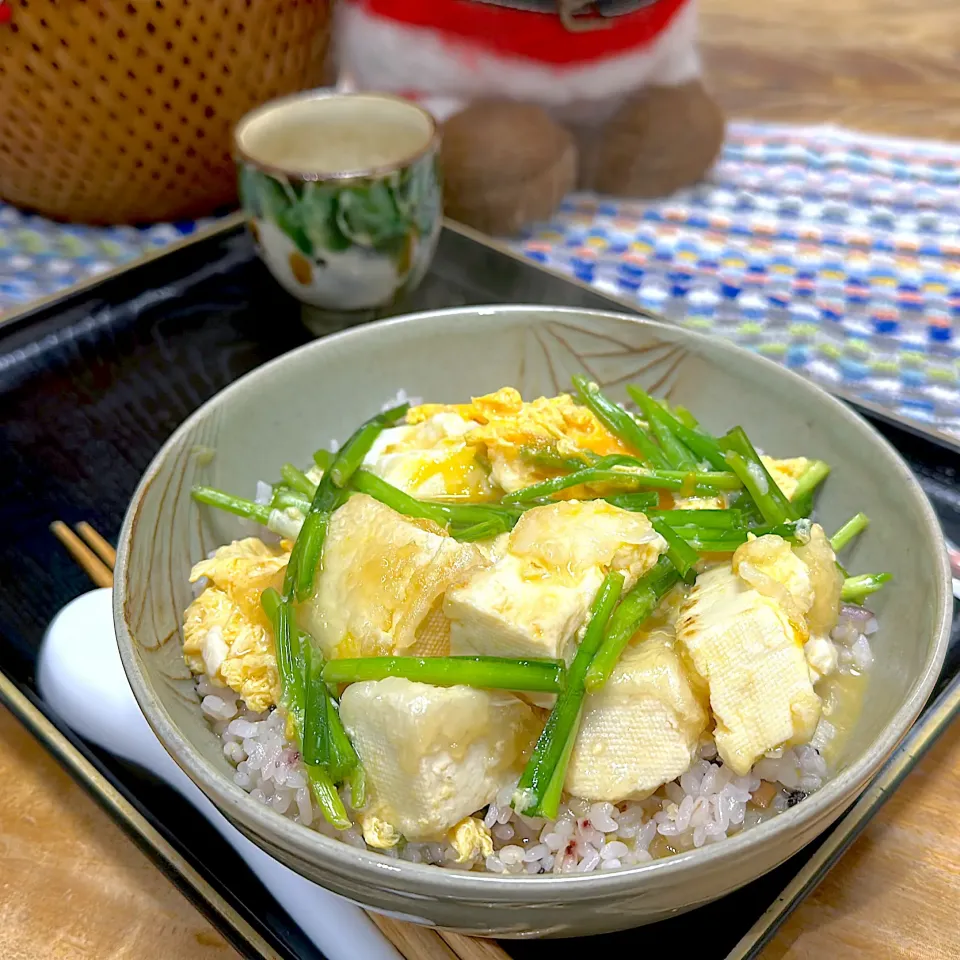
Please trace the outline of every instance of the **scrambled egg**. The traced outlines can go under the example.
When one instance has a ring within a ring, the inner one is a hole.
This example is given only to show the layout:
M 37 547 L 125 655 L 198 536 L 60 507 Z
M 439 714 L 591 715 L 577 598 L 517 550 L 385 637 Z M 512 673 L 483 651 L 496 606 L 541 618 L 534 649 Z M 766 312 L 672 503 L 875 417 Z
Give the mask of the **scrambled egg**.
M 399 830 L 387 821 L 368 813 L 362 820 L 362 831 L 366 844 L 375 849 L 389 849 L 397 845 L 403 837 Z
M 456 852 L 456 863 L 463 864 L 485 858 L 493 854 L 493 841 L 490 831 L 481 820 L 474 817 L 465 817 L 451 828 L 447 835 L 447 839 Z M 362 826 L 365 842 L 374 849 L 388 849 L 397 845 L 403 838 L 401 833 L 389 822 L 373 815 L 368 815 L 363 818 Z
M 463 438 L 489 463 L 492 479 L 503 491 L 512 492 L 546 477 L 544 470 L 523 460 L 523 450 L 548 451 L 563 457 L 575 457 L 584 449 L 600 456 L 632 453 L 588 408 L 579 405 L 567 394 L 525 402 L 516 388 L 506 387 L 494 393 L 473 399 L 469 404 L 426 404 L 411 409 L 407 415 L 407 424 L 424 424 L 441 415 L 455 414 L 473 424 Z
M 493 854 L 493 843 L 490 831 L 482 821 L 473 817 L 466 817 L 452 828 L 448 836 L 449 841 L 457 853 L 456 862 L 461 864 L 480 859 L 484 859 Z
M 395 486 L 419 498 L 455 498 L 476 502 L 494 498 L 494 490 L 488 471 L 483 464 L 480 448 L 468 435 L 477 424 L 454 413 L 440 412 L 426 420 L 387 429 L 381 433 L 365 458 L 364 465 Z
M 706 496 L 678 497 L 674 496 L 673 509 L 696 510 L 705 510 L 726 509 L 727 504 L 725 498 L 718 496 Z
M 257 538 L 248 538 L 219 548 L 213 557 L 195 565 L 189 578 L 193 584 L 205 576 L 211 583 L 188 607 L 184 616 L 184 659 L 194 674 L 207 673 L 214 684 L 228 687 L 241 695 L 250 709 L 261 712 L 279 702 L 280 690 L 274 644 L 268 621 L 260 605 L 260 594 L 269 587 L 280 588 L 290 552 L 273 550 Z
M 774 535 L 765 535 L 748 541 L 737 549 L 732 558 L 732 571 L 759 593 L 775 600 L 788 616 L 801 637 L 801 642 L 805 642 L 807 630 L 805 616 L 813 605 L 814 593 L 808 568 L 796 554 L 786 540 Z
M 762 454 L 760 459 L 782 492 L 788 499 L 792 499 L 796 490 L 799 480 L 809 467 L 811 462 L 808 458 L 801 457 L 778 460 Z
M 826 637 L 838 623 L 844 576 L 836 565 L 836 557 L 826 533 L 819 524 L 812 524 L 807 542 L 794 548 L 796 554 L 807 567 L 813 592 L 813 602 L 807 613 L 807 625 L 810 634 Z
M 453 412 L 480 425 L 469 432 L 471 442 L 484 445 L 489 452 L 512 453 L 521 446 L 556 449 L 561 456 L 575 456 L 582 448 L 602 456 L 631 452 L 601 422 L 589 409 L 576 403 L 570 395 L 564 394 L 551 398 L 542 397 L 525 403 L 517 389 L 506 387 L 492 394 L 474 399 L 467 405 L 424 405 L 411 409 L 406 416 L 409 423 L 417 423 L 443 412 Z

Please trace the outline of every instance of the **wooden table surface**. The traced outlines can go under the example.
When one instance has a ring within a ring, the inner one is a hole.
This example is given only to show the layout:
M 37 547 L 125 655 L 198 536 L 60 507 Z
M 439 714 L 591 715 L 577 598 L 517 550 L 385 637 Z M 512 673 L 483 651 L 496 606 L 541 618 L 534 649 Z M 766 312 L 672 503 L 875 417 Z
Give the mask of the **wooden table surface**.
M 701 0 L 704 56 L 713 86 L 731 116 L 784 122 L 835 123 L 877 132 L 960 140 L 960 3 L 946 0 Z M 146 957 L 234 960 L 238 955 L 6 711 L 0 710 L 0 780 L 6 787 L 0 810 L 0 957 L 9 960 L 127 960 Z M 953 726 L 909 778 L 818 890 L 799 908 L 764 954 L 764 960 L 861 957 L 935 960 L 960 956 L 960 828 L 955 812 L 960 789 L 960 725 Z

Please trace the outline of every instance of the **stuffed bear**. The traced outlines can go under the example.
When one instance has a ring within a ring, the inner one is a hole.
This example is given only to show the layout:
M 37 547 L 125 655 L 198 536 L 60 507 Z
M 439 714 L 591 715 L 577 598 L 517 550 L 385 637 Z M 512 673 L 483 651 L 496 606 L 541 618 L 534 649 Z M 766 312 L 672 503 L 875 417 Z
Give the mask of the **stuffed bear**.
M 442 159 L 445 211 L 452 218 L 491 234 L 511 235 L 533 221 L 549 218 L 567 192 L 577 188 L 623 197 L 649 198 L 663 196 L 700 179 L 718 155 L 725 130 L 722 113 L 703 85 L 696 45 L 696 0 L 437 0 L 341 0 L 337 28 L 337 60 L 357 88 L 393 92 L 418 100 L 443 123 Z

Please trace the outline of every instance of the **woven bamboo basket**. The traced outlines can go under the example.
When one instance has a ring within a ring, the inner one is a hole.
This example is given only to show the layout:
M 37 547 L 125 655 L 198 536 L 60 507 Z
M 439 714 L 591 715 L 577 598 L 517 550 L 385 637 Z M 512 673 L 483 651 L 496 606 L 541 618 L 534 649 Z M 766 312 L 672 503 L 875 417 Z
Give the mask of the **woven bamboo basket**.
M 331 23 L 331 0 L 14 0 L 7 0 L 12 6 L 10 23 L 0 24 L 0 198 L 57 219 L 95 223 L 141 223 L 199 217 L 236 201 L 236 174 L 231 155 L 231 129 L 250 108 L 276 96 L 321 85 L 327 79 L 325 60 Z

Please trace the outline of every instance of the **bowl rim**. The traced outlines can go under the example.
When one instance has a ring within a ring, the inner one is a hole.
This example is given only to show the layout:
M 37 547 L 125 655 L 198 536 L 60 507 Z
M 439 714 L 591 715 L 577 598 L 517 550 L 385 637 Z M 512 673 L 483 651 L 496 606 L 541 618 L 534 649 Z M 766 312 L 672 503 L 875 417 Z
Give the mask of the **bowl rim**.
M 818 385 L 768 359 L 721 339 L 674 325 L 616 311 L 519 303 L 464 306 L 417 312 L 357 326 L 308 343 L 258 366 L 211 397 L 178 427 L 149 464 L 132 496 L 119 537 L 113 602 L 115 626 L 123 668 L 143 714 L 166 750 L 228 817 L 235 818 L 251 834 L 322 869 L 380 888 L 388 879 L 392 888 L 416 887 L 418 896 L 535 904 L 553 901 L 559 896 L 593 900 L 627 892 L 642 883 L 683 873 L 692 867 L 717 869 L 726 861 L 750 855 L 756 848 L 776 844 L 804 827 L 814 828 L 817 821 L 858 796 L 908 732 L 930 695 L 945 658 L 952 619 L 952 575 L 939 521 L 923 490 L 896 449 L 859 414 Z M 641 324 L 663 339 L 699 344 L 699 355 L 709 363 L 711 354 L 724 353 L 746 364 L 755 364 L 826 400 L 839 420 L 870 437 L 921 510 L 924 537 L 941 548 L 935 551 L 939 575 L 935 584 L 936 604 L 932 643 L 920 673 L 898 709 L 867 749 L 805 802 L 722 842 L 610 872 L 530 876 L 452 871 L 433 865 L 419 864 L 360 849 L 305 827 L 255 801 L 221 772 L 180 732 L 137 665 L 133 633 L 125 618 L 129 556 L 141 499 L 174 445 L 237 387 L 268 373 L 295 355 L 323 351 L 391 329 L 470 316 L 509 316 L 533 311 L 554 318 L 574 317 Z

